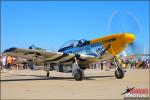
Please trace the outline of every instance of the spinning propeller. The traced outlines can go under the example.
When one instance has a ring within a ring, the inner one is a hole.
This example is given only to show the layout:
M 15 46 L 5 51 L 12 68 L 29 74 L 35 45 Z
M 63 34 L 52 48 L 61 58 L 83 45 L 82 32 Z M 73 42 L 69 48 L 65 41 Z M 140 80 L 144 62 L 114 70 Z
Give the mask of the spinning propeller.
M 133 55 L 142 54 L 144 50 L 144 46 L 140 40 L 139 42 L 140 38 L 144 37 L 143 36 L 143 29 L 141 24 L 140 23 L 140 22 L 134 13 L 130 11 L 121 11 L 118 10 L 114 11 L 110 17 L 108 24 L 108 31 L 111 33 L 120 33 L 129 32 L 135 35 L 135 39 L 134 42 L 130 43 L 131 44 L 126 44 L 127 47 L 126 50 L 123 51 L 123 56 L 124 54 L 127 55 Z

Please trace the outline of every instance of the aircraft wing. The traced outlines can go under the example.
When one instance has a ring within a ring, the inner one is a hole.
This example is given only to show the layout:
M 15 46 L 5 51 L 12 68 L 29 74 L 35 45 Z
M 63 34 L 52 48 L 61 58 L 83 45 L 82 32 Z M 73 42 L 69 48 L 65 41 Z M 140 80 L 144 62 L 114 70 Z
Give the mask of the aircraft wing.
M 72 65 L 72 63 L 74 59 L 75 55 L 78 61 L 79 65 L 86 67 L 87 66 L 91 63 L 98 62 L 105 58 L 108 59 L 105 57 L 109 57 L 110 58 L 107 54 L 104 56 L 100 58 L 97 58 L 93 56 L 80 54 L 81 55 L 77 54 L 67 54 L 60 52 L 45 51 L 37 50 L 30 49 L 14 48 L 10 48 L 6 50 L 3 52 L 7 55 L 10 55 L 14 57 L 18 57 L 28 59 L 26 60 L 31 60 L 41 62 L 48 62 L 52 63 L 61 64 Z

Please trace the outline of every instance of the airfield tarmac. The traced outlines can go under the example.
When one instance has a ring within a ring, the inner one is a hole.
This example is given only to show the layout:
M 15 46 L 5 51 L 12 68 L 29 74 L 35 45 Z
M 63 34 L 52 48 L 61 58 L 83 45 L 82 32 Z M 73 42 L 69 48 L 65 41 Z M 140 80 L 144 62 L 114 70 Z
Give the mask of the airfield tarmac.
M 127 71 L 124 78 L 122 79 L 116 79 L 114 76 L 114 70 L 106 71 L 104 71 L 96 69 L 97 70 L 91 69 L 87 69 L 89 70 L 85 70 L 85 79 L 82 81 L 75 81 L 71 75 L 71 73 L 61 73 L 53 71 L 50 73 L 51 75 L 50 79 L 45 77 L 45 72 L 41 70 L 34 70 L 36 71 L 28 70 L 13 70 L 13 72 L 12 73 L 8 72 L 4 73 L 2 71 L 1 76 L 1 99 L 123 99 L 125 95 L 121 95 L 121 93 L 125 92 L 127 87 L 144 88 L 150 89 L 149 88 L 149 70 L 138 69 L 136 70 L 127 70 Z

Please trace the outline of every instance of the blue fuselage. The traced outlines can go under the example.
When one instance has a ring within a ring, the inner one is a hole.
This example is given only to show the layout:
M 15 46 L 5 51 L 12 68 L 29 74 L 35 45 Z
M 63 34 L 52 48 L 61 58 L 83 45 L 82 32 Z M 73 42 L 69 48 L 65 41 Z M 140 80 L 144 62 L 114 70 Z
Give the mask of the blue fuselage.
M 85 46 L 77 47 L 69 47 L 63 48 L 59 51 L 65 53 L 79 54 L 91 55 L 96 57 L 100 54 L 97 52 L 103 49 L 103 46 L 99 43 L 95 43 L 97 44 L 90 44 Z

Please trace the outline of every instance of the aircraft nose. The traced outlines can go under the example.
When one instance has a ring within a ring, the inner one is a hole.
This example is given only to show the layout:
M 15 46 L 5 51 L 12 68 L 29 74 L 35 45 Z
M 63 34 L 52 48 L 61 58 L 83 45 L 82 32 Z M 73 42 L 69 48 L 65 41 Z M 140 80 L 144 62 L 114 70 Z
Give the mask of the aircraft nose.
M 125 40 L 126 42 L 130 44 L 131 43 L 135 40 L 135 35 L 130 33 L 126 33 L 124 34 Z

